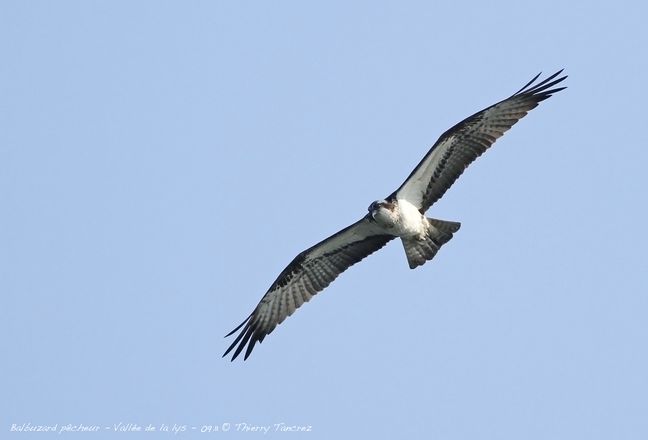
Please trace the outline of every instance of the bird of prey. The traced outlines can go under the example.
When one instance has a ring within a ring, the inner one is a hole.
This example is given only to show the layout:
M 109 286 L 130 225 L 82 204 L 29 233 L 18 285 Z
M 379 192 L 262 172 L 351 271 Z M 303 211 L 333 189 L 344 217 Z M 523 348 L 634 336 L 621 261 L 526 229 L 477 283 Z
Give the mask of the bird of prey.
M 537 83 L 540 73 L 513 95 L 463 120 L 442 134 L 400 187 L 385 199 L 374 201 L 363 218 L 297 255 L 279 275 L 250 315 L 226 337 L 240 331 L 223 356 L 235 349 L 232 361 L 245 349 L 244 359 L 248 358 L 257 342 L 260 342 L 299 307 L 325 288 L 346 269 L 378 250 L 395 238 L 401 238 L 409 266 L 412 270 L 432 259 L 441 247 L 450 240 L 460 227 L 460 223 L 426 217 L 425 213 L 450 187 L 468 166 L 518 121 L 540 103 L 566 87 L 554 87 L 566 79 L 561 70 Z

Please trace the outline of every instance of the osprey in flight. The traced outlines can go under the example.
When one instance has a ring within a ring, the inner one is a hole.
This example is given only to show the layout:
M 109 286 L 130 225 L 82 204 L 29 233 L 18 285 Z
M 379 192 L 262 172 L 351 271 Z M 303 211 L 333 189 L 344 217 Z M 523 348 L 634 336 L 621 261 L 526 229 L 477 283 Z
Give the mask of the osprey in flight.
M 560 76 L 562 70 L 537 83 L 540 73 L 515 94 L 467 118 L 444 132 L 400 187 L 385 199 L 374 201 L 363 218 L 301 253 L 282 271 L 251 314 L 226 337 L 240 331 L 223 356 L 235 349 L 232 361 L 246 348 L 244 360 L 248 358 L 256 343 L 260 342 L 299 307 L 325 288 L 339 275 L 351 266 L 378 250 L 395 238 L 401 238 L 409 266 L 412 270 L 432 259 L 441 247 L 450 240 L 460 227 L 460 223 L 426 217 L 425 213 L 450 187 L 468 166 L 519 120 L 540 103 L 565 87 L 554 87 L 568 76 Z

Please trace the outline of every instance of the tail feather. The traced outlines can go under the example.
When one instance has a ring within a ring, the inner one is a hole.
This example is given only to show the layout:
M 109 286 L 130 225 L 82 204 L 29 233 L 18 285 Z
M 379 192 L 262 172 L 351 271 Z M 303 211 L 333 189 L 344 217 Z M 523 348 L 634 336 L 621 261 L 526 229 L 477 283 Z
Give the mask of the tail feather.
M 451 236 L 452 239 L 452 234 L 456 232 L 460 229 L 461 223 L 457 222 L 448 221 L 431 218 L 427 218 L 428 222 L 437 229 L 443 232 L 449 233 Z
M 460 227 L 460 223 L 428 218 L 428 229 L 427 234 L 423 239 L 407 238 L 402 239 L 408 262 L 410 268 L 413 269 L 432 259 L 436 254 L 440 248 L 452 238 L 454 233 L 458 231 Z

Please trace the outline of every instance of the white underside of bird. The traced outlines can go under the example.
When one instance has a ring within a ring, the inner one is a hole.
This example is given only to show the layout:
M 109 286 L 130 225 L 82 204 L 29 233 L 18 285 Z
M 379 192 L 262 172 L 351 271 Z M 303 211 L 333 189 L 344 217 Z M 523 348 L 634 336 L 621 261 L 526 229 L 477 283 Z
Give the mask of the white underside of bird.
M 408 238 L 421 239 L 427 234 L 428 230 L 431 226 L 423 214 L 421 214 L 418 208 L 405 199 L 398 199 L 390 204 L 387 202 L 379 202 L 378 208 L 372 211 L 371 214 L 376 223 L 385 228 L 385 232 L 403 238 Z
M 368 209 L 370 217 L 386 234 L 401 238 L 410 268 L 416 268 L 433 258 L 442 245 L 448 242 L 459 228 L 461 223 L 428 218 L 421 213 L 421 209 L 407 199 L 396 197 L 393 201 L 381 200 L 373 202 Z

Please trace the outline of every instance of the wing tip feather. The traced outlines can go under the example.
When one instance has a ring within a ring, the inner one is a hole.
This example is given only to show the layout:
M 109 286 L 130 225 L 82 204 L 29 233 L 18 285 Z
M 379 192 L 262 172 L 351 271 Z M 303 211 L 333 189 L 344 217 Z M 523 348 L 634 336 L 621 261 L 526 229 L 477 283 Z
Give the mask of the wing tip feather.
M 560 83 L 566 79 L 568 75 L 559 76 L 564 72 L 564 67 L 536 84 L 537 79 L 541 76 L 541 72 L 535 76 L 532 80 L 525 84 L 522 88 L 512 95 L 512 97 L 519 96 L 526 96 L 535 98 L 539 102 L 548 98 L 553 94 L 565 89 L 567 86 L 552 88 L 552 87 Z
M 231 361 L 235 360 L 249 341 L 251 335 L 258 330 L 251 320 L 254 314 L 252 313 L 240 324 L 235 329 L 228 333 L 225 337 L 231 336 L 243 327 L 243 328 L 221 357 L 225 358 L 236 346 L 236 348 L 233 355 Z M 254 345 L 255 341 L 250 341 L 250 345 Z M 247 350 L 251 353 L 251 348 Z

